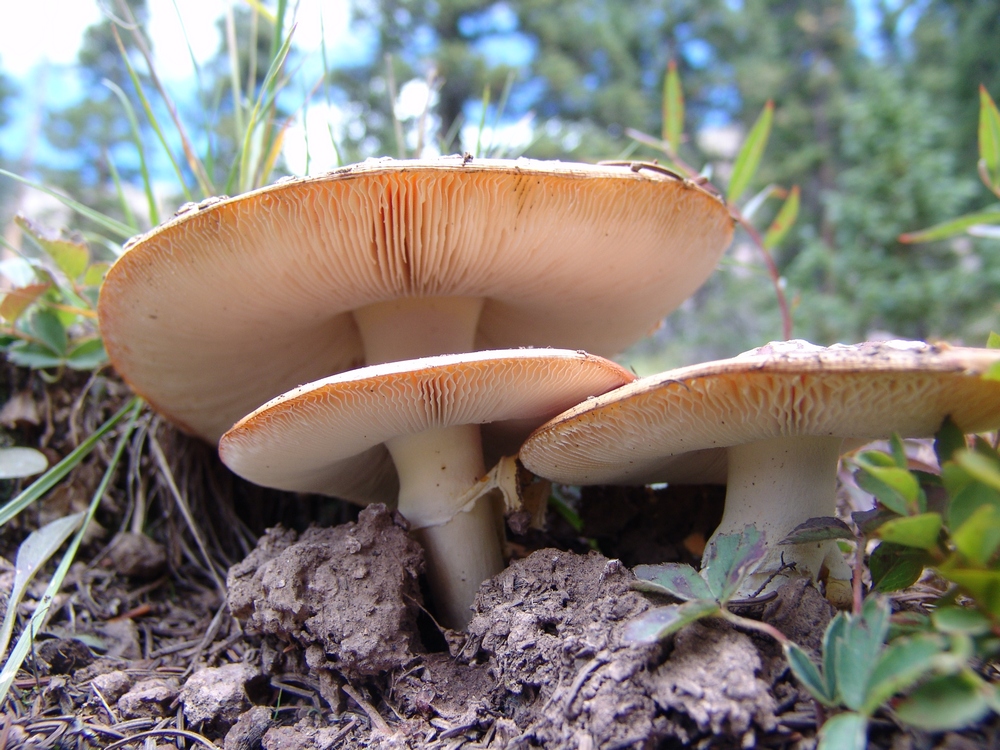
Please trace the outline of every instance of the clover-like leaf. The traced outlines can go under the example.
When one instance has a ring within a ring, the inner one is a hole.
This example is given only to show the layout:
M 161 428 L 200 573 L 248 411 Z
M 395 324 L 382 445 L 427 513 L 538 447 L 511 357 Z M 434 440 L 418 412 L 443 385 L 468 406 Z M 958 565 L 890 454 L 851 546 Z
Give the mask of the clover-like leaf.
M 927 635 L 898 639 L 885 648 L 870 676 L 863 710 L 867 714 L 871 714 L 892 696 L 907 689 L 931 671 L 934 666 L 934 659 L 943 649 L 942 639 Z
M 686 601 L 699 600 L 714 600 L 713 594 L 705 580 L 692 566 L 684 564 L 667 563 L 656 565 L 640 565 L 635 567 L 633 571 L 637 578 L 632 587 L 637 590 L 654 593 L 667 594 Z
M 789 641 L 783 647 L 786 658 L 793 673 L 798 680 L 810 693 L 815 699 L 826 705 L 831 707 L 836 705 L 836 697 L 829 689 L 827 682 L 817 666 L 803 649 L 793 642 Z
M 719 604 L 710 601 L 696 600 L 677 605 L 673 604 L 648 610 L 628 623 L 623 631 L 623 640 L 628 643 L 652 643 L 663 639 L 687 625 L 699 619 L 717 614 L 720 610 Z
M 741 533 L 715 536 L 706 548 L 703 564 L 703 574 L 715 599 L 724 604 L 736 593 L 740 585 L 756 564 L 762 560 L 767 552 L 764 535 L 751 525 L 746 525 Z
M 885 541 L 909 547 L 913 547 L 925 550 L 932 550 L 937 547 L 943 522 L 939 513 L 923 513 L 915 515 L 897 518 L 885 522 L 877 531 L 877 535 Z
M 817 750 L 865 750 L 867 746 L 867 736 L 868 718 L 858 713 L 852 712 L 845 712 L 832 717 L 825 722 L 819 731 Z
M 981 719 L 991 710 L 988 701 L 976 681 L 963 674 L 937 676 L 922 685 L 894 707 L 894 711 L 897 717 L 908 725 L 928 731 L 941 731 L 965 728 Z
M 973 608 L 965 606 L 952 606 L 938 607 L 931 615 L 931 619 L 936 629 L 941 633 L 956 634 L 963 634 L 971 636 L 984 635 L 992 630 L 992 623 L 988 617 L 981 612 Z

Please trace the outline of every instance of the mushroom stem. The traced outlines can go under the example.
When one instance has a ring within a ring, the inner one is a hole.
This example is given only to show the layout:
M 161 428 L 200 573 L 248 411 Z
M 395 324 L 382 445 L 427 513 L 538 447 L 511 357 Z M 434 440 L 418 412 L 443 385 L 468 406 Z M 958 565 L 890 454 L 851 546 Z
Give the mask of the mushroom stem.
M 386 444 L 395 464 L 400 482 L 399 511 L 414 527 L 427 555 L 429 583 L 441 618 L 448 627 L 462 629 L 471 617 L 470 607 L 481 582 L 503 570 L 500 535 L 493 509 L 488 501 L 479 500 L 468 512 L 462 512 L 457 502 L 485 474 L 479 425 L 464 425 L 425 431 L 388 440 Z
M 355 310 L 353 314 L 363 342 L 366 365 L 413 359 L 441 354 L 454 354 L 474 351 L 475 335 L 483 302 L 480 297 L 438 297 L 416 298 L 405 297 L 372 304 Z
M 751 594 L 784 563 L 795 563 L 798 574 L 807 574 L 816 580 L 825 566 L 829 580 L 849 582 L 852 572 L 833 541 L 779 546 L 778 542 L 797 526 L 809 518 L 834 515 L 836 508 L 836 478 L 842 438 L 836 437 L 796 436 L 767 439 L 729 448 L 728 484 L 723 519 L 711 538 L 740 532 L 746 524 L 752 524 L 763 533 L 770 551 L 744 585 L 740 593 Z M 787 576 L 776 576 L 767 589 L 775 589 Z

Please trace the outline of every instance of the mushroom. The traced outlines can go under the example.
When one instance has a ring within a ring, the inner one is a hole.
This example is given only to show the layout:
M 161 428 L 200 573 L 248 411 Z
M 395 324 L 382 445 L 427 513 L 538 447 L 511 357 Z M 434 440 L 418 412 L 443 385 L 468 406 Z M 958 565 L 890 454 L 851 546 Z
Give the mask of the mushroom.
M 363 365 L 441 354 L 523 346 L 557 346 L 611 356 L 647 333 L 706 279 L 732 237 L 733 221 L 720 198 L 654 165 L 606 166 L 525 160 L 485 160 L 448 157 L 424 161 L 373 160 L 314 178 L 288 180 L 233 199 L 216 199 L 186 209 L 171 221 L 132 241 L 106 276 L 98 306 L 102 334 L 111 362 L 131 387 L 159 411 L 187 431 L 214 443 L 235 421 L 269 399 L 300 384 Z
M 933 435 L 948 414 L 967 433 L 1000 427 L 1000 383 L 979 376 L 1000 358 L 1000 351 L 896 341 L 818 347 L 803 341 L 774 342 L 731 359 L 685 367 L 644 378 L 574 408 L 545 424 L 529 437 L 519 454 L 524 465 L 536 474 L 557 482 L 577 484 L 728 481 L 724 516 L 713 537 L 740 531 L 748 523 L 765 532 L 771 550 L 743 590 L 750 593 L 782 566 L 782 553 L 775 544 L 808 518 L 835 515 L 837 466 L 845 438 L 866 441 L 898 433 L 907 438 Z M 791 545 L 783 559 L 811 577 L 826 573 L 828 594 L 847 585 L 851 572 L 834 543 Z
M 504 422 L 521 439 L 535 427 L 571 405 L 634 380 L 632 374 L 615 363 L 586 353 L 549 349 L 526 349 L 439 356 L 365 367 L 300 386 L 258 408 L 223 435 L 219 447 L 221 458 L 232 470 L 252 482 L 281 489 L 371 499 L 367 491 L 358 492 L 358 484 L 373 484 L 394 465 L 399 478 L 398 509 L 416 531 L 427 552 L 429 581 L 442 619 L 452 627 L 464 627 L 470 616 L 470 606 L 481 582 L 502 570 L 502 532 L 490 503 L 477 501 L 476 486 L 485 472 L 479 425 Z

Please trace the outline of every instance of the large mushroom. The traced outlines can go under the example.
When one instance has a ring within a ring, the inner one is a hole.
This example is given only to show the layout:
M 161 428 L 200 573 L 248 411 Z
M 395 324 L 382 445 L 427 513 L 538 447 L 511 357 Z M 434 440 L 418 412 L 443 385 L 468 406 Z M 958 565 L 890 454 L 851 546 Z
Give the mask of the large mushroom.
M 1000 351 L 897 341 L 819 347 L 800 341 L 772 343 L 732 359 L 691 366 L 644 378 L 567 411 L 537 430 L 521 448 L 521 461 L 537 475 L 568 484 L 580 484 L 727 481 L 725 513 L 715 535 L 737 532 L 750 523 L 765 533 L 772 549 L 745 590 L 750 592 L 781 566 L 781 554 L 802 573 L 827 576 L 828 588 L 843 589 L 851 575 L 840 552 L 832 542 L 776 549 L 776 543 L 807 518 L 835 515 L 837 465 L 845 438 L 865 441 L 888 437 L 894 432 L 908 438 L 933 435 L 948 414 L 967 433 L 1000 427 L 1000 383 L 980 376 L 1000 358 Z
M 722 201 L 705 190 L 654 165 L 604 166 L 523 160 L 509 161 L 450 157 L 427 161 L 373 160 L 314 178 L 288 180 L 245 195 L 190 207 L 171 221 L 134 240 L 106 276 L 98 306 L 102 334 L 112 363 L 134 390 L 175 423 L 213 443 L 240 417 L 289 388 L 359 366 L 439 354 L 524 346 L 557 346 L 611 356 L 644 335 L 706 280 L 732 236 L 733 223 Z
M 398 509 L 417 532 L 428 556 L 428 575 L 441 619 L 453 627 L 464 627 L 470 616 L 470 605 L 482 581 L 502 570 L 501 530 L 490 502 L 482 502 L 476 486 L 485 473 L 480 424 L 513 430 L 519 443 L 534 427 L 574 404 L 632 381 L 635 376 L 613 362 L 580 352 L 546 349 L 526 349 L 440 356 L 365 367 L 302 386 L 274 399 L 243 419 L 222 437 L 219 448 L 223 461 L 238 474 L 258 484 L 294 491 L 367 497 L 365 492 L 358 493 L 358 483 L 377 484 L 377 476 L 386 473 L 389 454 L 400 481 Z

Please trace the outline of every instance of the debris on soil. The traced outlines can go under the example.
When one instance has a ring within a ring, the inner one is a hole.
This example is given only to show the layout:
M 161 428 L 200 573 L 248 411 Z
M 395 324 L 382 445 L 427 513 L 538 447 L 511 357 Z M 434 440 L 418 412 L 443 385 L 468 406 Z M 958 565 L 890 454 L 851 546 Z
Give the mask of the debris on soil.
M 346 676 L 373 676 L 400 667 L 412 660 L 419 647 L 416 614 L 421 598 L 418 577 L 424 567 L 421 547 L 407 535 L 404 519 L 379 503 L 362 510 L 357 522 L 331 528 L 310 528 L 301 534 L 281 528 L 269 530 L 249 557 L 229 570 L 229 605 L 233 615 L 247 622 L 247 628 L 305 648 L 306 661 L 312 670 L 334 669 Z
M 163 545 L 143 534 L 126 532 L 117 536 L 101 561 L 102 567 L 113 570 L 122 575 L 149 580 L 163 574 L 167 565 L 167 555 Z
M 256 680 L 261 674 L 249 665 L 232 663 L 216 668 L 203 668 L 193 673 L 181 688 L 180 697 L 185 717 L 190 726 L 211 726 L 212 734 L 223 733 L 235 724 L 242 713 L 250 707 L 247 685 Z
M 171 705 L 178 696 L 180 691 L 180 687 L 177 679 L 155 677 L 140 681 L 119 698 L 117 705 L 119 715 L 125 719 L 148 718 L 157 718 L 171 715 Z

